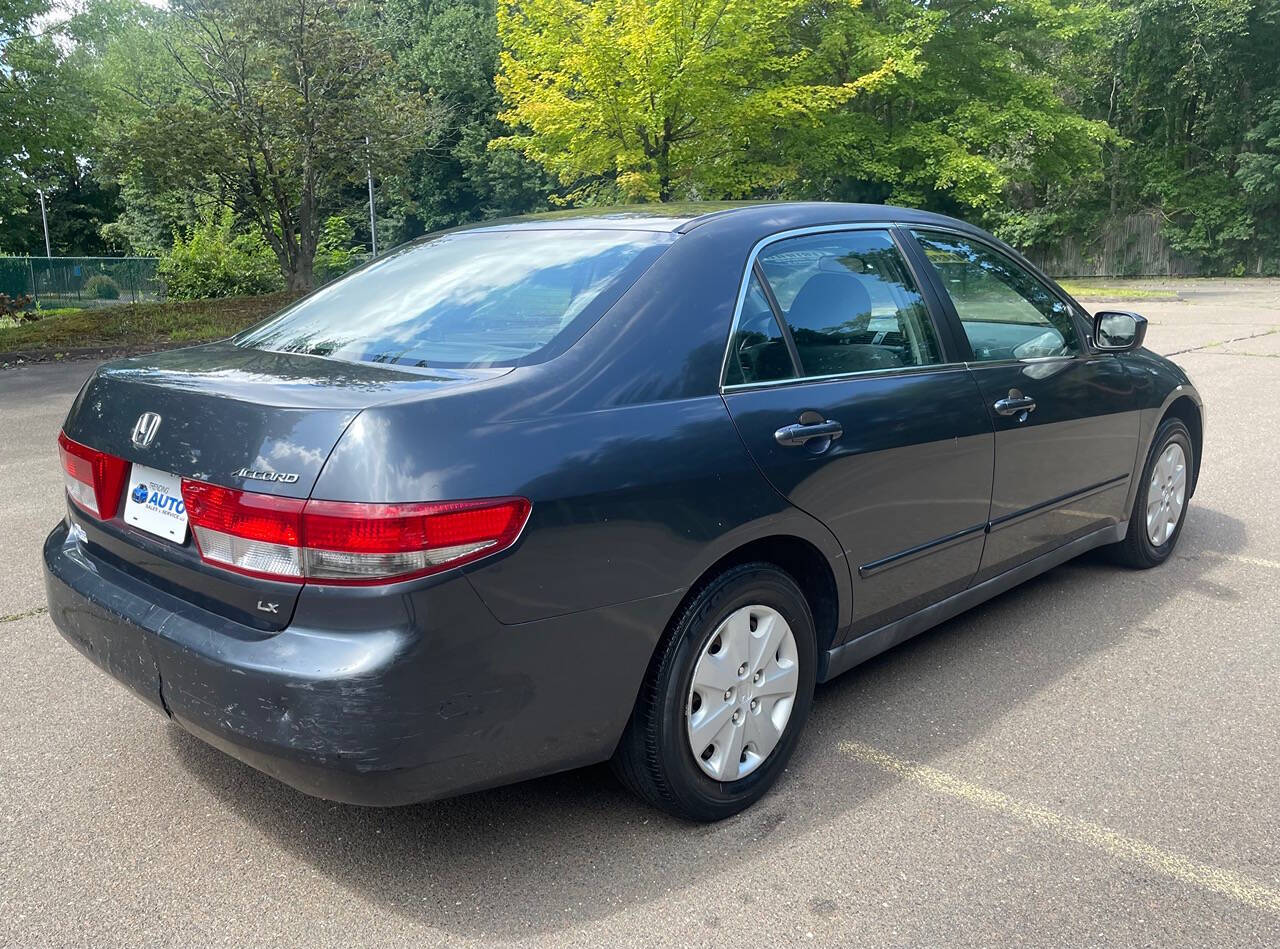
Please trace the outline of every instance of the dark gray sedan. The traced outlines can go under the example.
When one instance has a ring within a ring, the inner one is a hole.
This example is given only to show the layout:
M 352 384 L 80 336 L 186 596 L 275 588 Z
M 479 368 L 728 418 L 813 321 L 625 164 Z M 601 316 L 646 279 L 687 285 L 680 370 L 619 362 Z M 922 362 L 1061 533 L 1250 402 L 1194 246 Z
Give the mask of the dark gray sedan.
M 450 231 L 401 247 L 228 341 L 116 362 L 98 369 L 74 402 L 59 438 L 69 505 L 44 546 L 49 610 L 62 635 L 91 659 L 193 734 L 304 792 L 378 806 L 425 800 L 611 759 L 623 781 L 654 805 L 697 821 L 727 817 L 761 797 L 788 763 L 811 707 L 815 684 L 1082 552 L 1106 545 L 1129 567 L 1155 567 L 1174 549 L 1199 472 L 1204 407 L 1180 368 L 1142 348 L 1145 320 L 1126 311 L 1089 315 L 1055 284 L 990 234 L 938 215 L 881 206 L 786 204 L 728 208 L 666 207 L 534 217 Z

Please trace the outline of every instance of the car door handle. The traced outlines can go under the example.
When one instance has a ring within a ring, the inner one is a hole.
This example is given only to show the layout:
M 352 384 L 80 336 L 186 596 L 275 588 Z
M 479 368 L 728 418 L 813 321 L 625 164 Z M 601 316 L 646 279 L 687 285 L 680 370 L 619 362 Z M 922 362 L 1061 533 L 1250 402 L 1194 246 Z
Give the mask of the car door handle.
M 782 427 L 775 432 L 775 439 L 780 445 L 789 446 L 796 446 L 803 445 L 813 439 L 821 438 L 838 439 L 844 434 L 842 424 L 833 420 L 826 420 L 821 422 L 810 424 L 793 424 Z
M 1012 416 L 1020 413 L 1033 411 L 1037 405 L 1035 399 L 1029 396 L 1010 397 L 998 400 L 994 404 L 994 411 L 1003 416 Z

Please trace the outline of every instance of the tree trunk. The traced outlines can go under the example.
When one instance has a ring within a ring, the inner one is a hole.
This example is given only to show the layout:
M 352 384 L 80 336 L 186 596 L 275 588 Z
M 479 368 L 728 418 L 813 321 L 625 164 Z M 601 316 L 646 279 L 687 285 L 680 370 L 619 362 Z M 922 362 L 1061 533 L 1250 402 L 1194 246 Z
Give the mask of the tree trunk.
M 659 183 L 659 201 L 668 202 L 672 196 L 670 165 L 670 141 L 672 126 L 672 121 L 668 117 L 664 122 L 663 132 L 657 157 L 657 167 Z
M 290 292 L 299 293 L 309 292 L 313 288 L 314 280 L 314 253 L 309 259 L 300 254 L 295 262 L 292 271 L 287 274 L 287 286 Z

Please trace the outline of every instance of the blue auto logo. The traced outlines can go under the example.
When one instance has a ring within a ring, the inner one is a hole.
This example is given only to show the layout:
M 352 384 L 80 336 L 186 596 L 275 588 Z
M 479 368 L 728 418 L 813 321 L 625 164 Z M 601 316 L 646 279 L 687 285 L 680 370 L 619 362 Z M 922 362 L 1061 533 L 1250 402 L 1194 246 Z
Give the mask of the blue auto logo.
M 132 500 L 136 503 L 144 503 L 148 500 L 149 492 L 145 483 L 139 483 L 133 490 L 131 494 Z

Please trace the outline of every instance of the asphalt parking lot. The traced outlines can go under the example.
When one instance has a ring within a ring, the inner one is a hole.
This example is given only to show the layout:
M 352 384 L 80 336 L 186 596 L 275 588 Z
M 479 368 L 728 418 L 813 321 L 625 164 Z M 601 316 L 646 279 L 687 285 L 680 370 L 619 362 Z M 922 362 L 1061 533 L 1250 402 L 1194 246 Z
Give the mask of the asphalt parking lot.
M 1174 560 L 1154 572 L 1127 572 L 1092 556 L 1065 565 L 849 673 L 820 690 L 806 737 L 777 791 L 739 817 L 708 828 L 675 822 L 631 800 L 601 767 L 444 802 L 382 812 L 312 800 L 199 743 L 99 672 L 60 639 L 44 611 L 38 548 L 63 507 L 54 436 L 90 363 L 43 365 L 0 372 L 0 671 L 0 945 L 216 944 L 615 945 L 1280 945 L 1280 477 L 1280 281 L 1178 281 L 1183 301 L 1120 303 L 1152 318 L 1147 344 L 1184 365 L 1209 403 L 1204 473 Z

